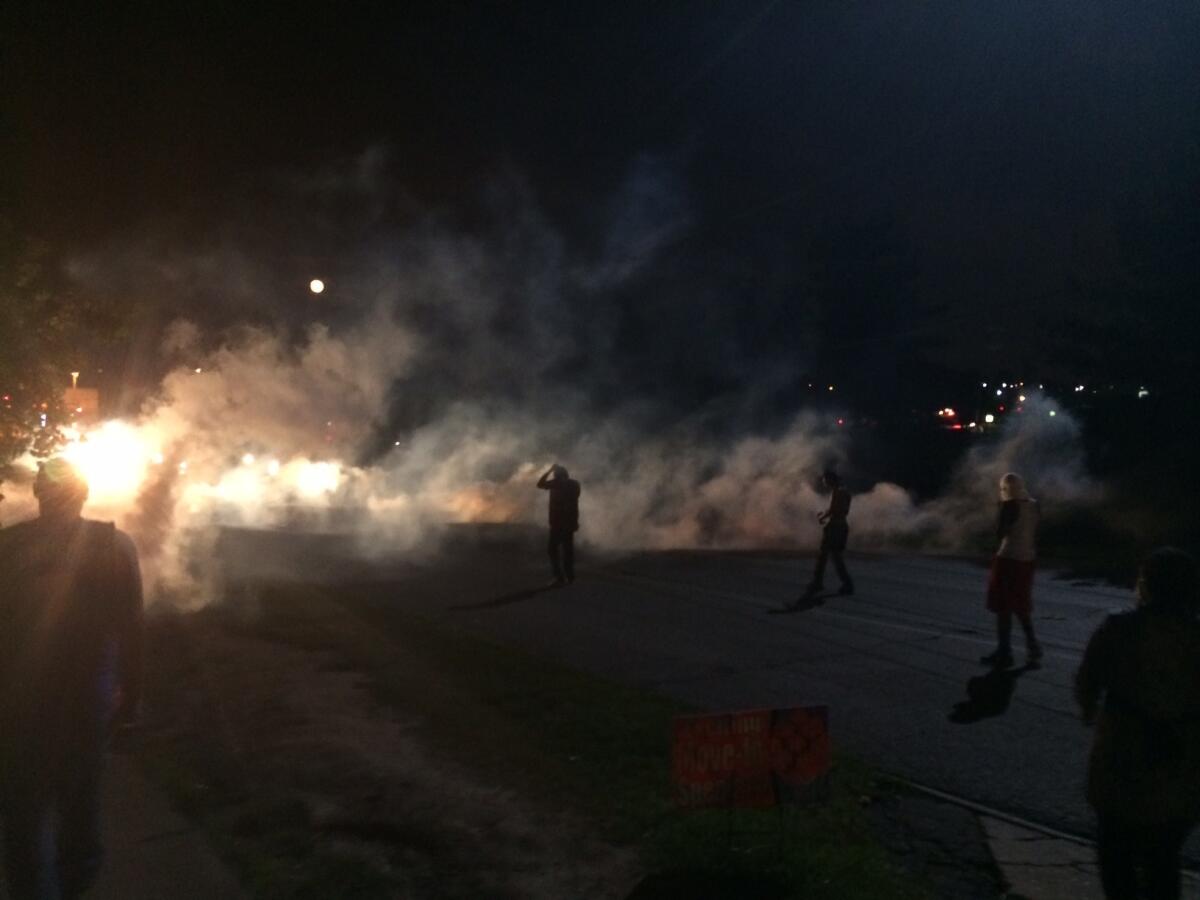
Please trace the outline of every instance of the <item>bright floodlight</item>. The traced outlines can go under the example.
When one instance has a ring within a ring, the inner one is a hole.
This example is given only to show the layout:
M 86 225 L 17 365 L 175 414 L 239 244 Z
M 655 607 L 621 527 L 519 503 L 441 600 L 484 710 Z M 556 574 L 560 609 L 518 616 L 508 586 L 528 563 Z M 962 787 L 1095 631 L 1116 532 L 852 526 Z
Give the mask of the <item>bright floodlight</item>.
M 310 281 L 309 287 L 312 293 L 319 294 L 323 292 L 325 288 L 325 285 L 323 281 L 319 279 L 314 279 Z

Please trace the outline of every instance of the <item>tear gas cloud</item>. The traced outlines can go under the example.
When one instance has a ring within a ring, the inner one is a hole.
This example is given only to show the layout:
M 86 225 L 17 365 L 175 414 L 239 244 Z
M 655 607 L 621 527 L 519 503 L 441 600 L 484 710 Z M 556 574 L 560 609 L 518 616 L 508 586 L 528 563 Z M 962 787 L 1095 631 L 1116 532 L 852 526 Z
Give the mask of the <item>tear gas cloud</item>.
M 809 411 L 750 427 L 716 403 L 678 415 L 669 385 L 727 372 L 753 372 L 754 348 L 733 344 L 720 328 L 696 328 L 710 306 L 652 287 L 670 279 L 671 263 L 662 253 L 691 223 L 683 192 L 664 167 L 646 159 L 635 167 L 607 213 L 607 234 L 591 255 L 570 248 L 517 181 L 492 195 L 500 228 L 466 233 L 425 220 L 417 226 L 373 233 L 354 251 L 355 264 L 326 290 L 343 298 L 332 323 L 210 330 L 181 319 L 161 341 L 164 358 L 179 361 L 138 414 L 75 436 L 66 450 L 92 481 L 88 515 L 113 519 L 134 535 L 142 553 L 151 595 L 195 604 L 210 597 L 204 554 L 212 548 L 214 524 L 351 532 L 364 556 L 418 553 L 447 523 L 464 521 L 543 522 L 545 498 L 532 484 L 551 461 L 563 462 L 583 484 L 581 538 L 601 549 L 811 547 L 820 539 L 815 515 L 827 501 L 813 486 L 827 465 L 853 459 L 852 436 Z M 1007 470 L 1021 471 L 1035 492 L 1057 502 L 1084 502 L 1096 494 L 1083 469 L 1078 428 L 1068 415 L 1047 416 L 1044 399 L 1030 397 L 1023 414 L 1007 417 L 1002 439 L 974 447 L 951 476 L 945 496 L 920 504 L 901 486 L 882 482 L 856 494 L 851 515 L 856 545 L 882 547 L 898 542 L 952 551 L 993 516 L 998 478 Z M 147 290 L 165 290 L 192 277 L 177 251 L 155 264 L 130 251 L 112 257 Z M 281 309 L 268 272 L 246 253 L 227 249 L 238 297 L 251 297 L 258 284 L 262 309 Z M 72 271 L 83 280 L 120 279 L 94 256 L 77 261 Z M 19 490 L 6 501 L 8 522 L 31 509 Z M 208 252 L 197 255 L 207 279 L 218 269 Z M 758 372 L 792 365 L 781 359 L 761 359 Z M 752 405 L 756 385 L 748 381 L 742 396 Z

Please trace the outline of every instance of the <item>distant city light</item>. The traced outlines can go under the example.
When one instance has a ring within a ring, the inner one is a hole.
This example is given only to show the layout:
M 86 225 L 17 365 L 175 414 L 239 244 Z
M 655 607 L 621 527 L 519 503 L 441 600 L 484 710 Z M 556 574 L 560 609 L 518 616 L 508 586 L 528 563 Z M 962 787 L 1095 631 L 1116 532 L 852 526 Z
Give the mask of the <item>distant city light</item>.
M 198 367 L 194 369 L 194 373 L 196 374 L 200 374 L 203 372 L 203 368 Z
M 988 387 L 988 383 L 986 382 L 982 382 L 982 386 L 983 388 L 987 388 Z
M 1008 383 L 1004 382 L 1001 386 L 1002 388 L 1007 389 L 1008 387 Z
M 1144 387 L 1140 387 L 1137 392 L 1137 398 L 1143 398 L 1149 396 L 1149 391 Z
M 1023 403 L 1026 399 L 1025 395 L 1022 394 L 1018 396 L 1018 401 Z
M 1049 416 L 1053 417 L 1057 415 L 1056 411 L 1054 410 L 1050 410 L 1048 414 Z
M 181 474 L 187 472 L 188 468 L 188 463 L 186 460 L 179 462 L 178 469 Z
M 155 452 L 151 457 L 151 462 L 155 465 L 159 465 L 163 464 L 164 460 L 164 455 L 159 452 Z
M 844 425 L 845 423 L 843 418 L 838 418 L 836 423 L 840 426 Z
M 998 396 L 1002 396 L 1004 392 L 1000 389 L 996 389 L 995 393 L 997 397 Z
M 990 413 L 985 414 L 984 421 L 989 424 L 994 423 L 995 419 L 994 415 Z
M 273 459 L 267 462 L 267 473 L 273 476 L 279 473 L 280 468 L 280 464 L 278 460 Z
M 321 294 L 325 289 L 325 283 L 319 279 L 314 279 L 310 281 L 309 287 L 311 292 L 315 294 Z
M 1082 392 L 1086 389 L 1084 385 L 1078 385 L 1074 388 L 1075 392 Z
M 973 429 L 977 427 L 977 423 L 973 421 L 969 423 L 967 427 Z
M 828 386 L 828 391 L 832 392 L 833 390 L 834 392 L 834 384 L 833 386 L 832 384 Z
M 255 461 L 255 456 L 251 453 L 246 453 L 242 456 L 241 461 L 243 465 L 253 465 Z

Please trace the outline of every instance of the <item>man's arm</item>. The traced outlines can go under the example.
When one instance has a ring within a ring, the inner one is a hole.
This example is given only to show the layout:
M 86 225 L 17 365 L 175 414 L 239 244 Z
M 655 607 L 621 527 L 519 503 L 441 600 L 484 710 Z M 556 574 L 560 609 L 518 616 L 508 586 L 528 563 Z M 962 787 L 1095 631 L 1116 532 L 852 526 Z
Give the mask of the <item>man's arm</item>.
M 541 489 L 549 489 L 551 480 L 551 476 L 555 474 L 558 468 L 557 464 L 553 464 L 540 478 L 537 483 L 537 487 Z
M 1075 698 L 1080 707 L 1084 723 L 1089 725 L 1094 722 L 1101 693 L 1106 689 L 1108 678 L 1108 662 L 1111 625 L 1106 621 L 1093 635 L 1088 644 L 1080 667 L 1075 676 L 1074 690 Z
M 144 617 L 143 588 L 136 548 L 126 534 L 118 533 L 116 537 L 116 568 L 114 582 L 114 606 L 118 616 L 117 629 L 118 650 L 117 675 L 120 698 L 115 717 L 118 724 L 131 724 L 139 718 L 142 695 L 143 667 Z

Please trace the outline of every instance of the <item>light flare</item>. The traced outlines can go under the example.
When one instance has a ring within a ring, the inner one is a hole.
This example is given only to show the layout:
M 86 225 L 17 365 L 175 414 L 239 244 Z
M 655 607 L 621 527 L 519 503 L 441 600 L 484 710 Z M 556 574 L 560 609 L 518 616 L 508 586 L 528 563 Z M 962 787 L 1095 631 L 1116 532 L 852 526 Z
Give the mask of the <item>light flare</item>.
M 115 504 L 132 502 L 139 490 L 150 466 L 162 458 L 160 450 L 137 428 L 119 420 L 110 420 L 83 434 L 70 429 L 65 432 L 68 441 L 59 454 L 74 465 L 89 485 L 89 501 L 100 504 Z
M 306 499 L 315 500 L 333 493 L 339 488 L 342 482 L 342 469 L 339 463 L 326 461 L 313 462 L 306 460 L 296 460 L 286 466 L 281 472 L 285 482 L 293 487 Z

